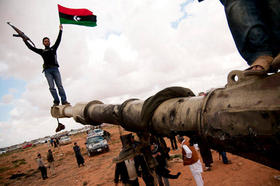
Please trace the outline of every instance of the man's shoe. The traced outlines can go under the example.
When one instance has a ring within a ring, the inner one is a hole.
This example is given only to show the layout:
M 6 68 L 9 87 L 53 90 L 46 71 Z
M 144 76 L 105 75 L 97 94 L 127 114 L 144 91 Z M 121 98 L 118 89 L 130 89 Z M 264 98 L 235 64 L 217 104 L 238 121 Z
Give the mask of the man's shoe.
M 56 102 L 54 102 L 53 104 L 53 108 L 54 106 L 58 106 L 60 104 Z
M 70 105 L 70 103 L 66 101 L 67 102 L 63 102 L 62 105 Z
M 205 167 L 205 170 L 203 171 L 211 171 L 211 167 Z
M 270 67 L 269 72 L 276 73 L 280 68 L 280 52 L 273 60 Z
M 263 56 L 259 56 L 253 63 L 250 67 L 246 69 L 243 73 L 246 76 L 257 75 L 261 76 L 266 75 L 270 68 L 271 64 L 273 60 L 273 57 L 265 55 Z
M 231 164 L 233 163 L 229 160 L 225 163 L 223 164 Z
M 56 129 L 56 132 L 58 132 L 66 128 L 65 127 L 63 124 L 59 123 L 58 124 L 58 125 Z

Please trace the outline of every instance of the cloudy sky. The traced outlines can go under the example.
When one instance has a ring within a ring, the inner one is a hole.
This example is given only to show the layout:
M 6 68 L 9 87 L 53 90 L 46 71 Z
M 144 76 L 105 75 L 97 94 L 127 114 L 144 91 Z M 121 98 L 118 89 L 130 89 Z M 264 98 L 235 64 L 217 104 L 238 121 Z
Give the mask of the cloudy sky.
M 143 100 L 163 89 L 172 86 L 180 86 L 190 88 L 194 93 L 224 86 L 226 83 L 227 75 L 231 70 L 244 69 L 247 65 L 238 53 L 235 46 L 225 18 L 223 7 L 218 0 L 206 0 L 201 3 L 191 0 L 143 0 L 139 1 L 123 0 L 47 0 L 0 0 L 0 7 L 0 107 L 0 147 L 8 146 L 37 138 L 55 134 L 56 120 L 50 116 L 50 108 L 53 101 L 45 78 L 42 69 L 43 60 L 39 55 L 29 50 L 19 38 L 11 37 L 14 32 L 5 22 L 9 21 L 29 36 L 38 48 L 43 48 L 41 41 L 44 36 L 48 36 L 53 45 L 58 34 L 59 22 L 57 4 L 70 8 L 86 8 L 92 11 L 97 17 L 97 27 L 88 27 L 73 25 L 64 25 L 62 40 L 58 50 L 58 59 L 64 87 L 69 101 L 73 105 L 79 102 L 87 102 L 93 100 L 99 100 L 107 104 L 119 104 L 129 98 L 138 98 Z M 83 127 L 72 119 L 61 119 L 67 130 Z

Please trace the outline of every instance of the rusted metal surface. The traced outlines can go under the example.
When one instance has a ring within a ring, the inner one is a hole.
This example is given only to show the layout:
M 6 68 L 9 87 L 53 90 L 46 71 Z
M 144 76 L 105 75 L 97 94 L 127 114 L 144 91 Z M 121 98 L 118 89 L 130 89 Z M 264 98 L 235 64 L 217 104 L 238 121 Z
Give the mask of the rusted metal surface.
M 56 118 L 67 117 L 73 117 L 78 123 L 96 125 L 103 123 L 108 123 L 120 125 L 127 130 L 135 132 L 146 131 L 163 136 L 168 136 L 178 134 L 191 136 L 198 135 L 206 138 L 213 149 L 219 149 L 236 154 L 276 169 L 280 170 L 280 162 L 278 158 L 280 157 L 280 73 L 275 74 L 263 77 L 244 77 L 241 71 L 234 71 L 229 74 L 227 85 L 223 88 L 214 89 L 208 93 L 205 97 L 200 96 L 196 97 L 178 98 L 169 99 L 161 104 L 155 111 L 150 123 L 144 125 L 141 121 L 141 111 L 144 101 L 133 99 L 118 105 L 104 104 L 99 101 L 93 101 L 86 104 L 78 104 L 74 106 L 56 106 L 51 109 L 52 116 Z
M 202 135 L 206 136 L 212 147 L 212 148 L 217 149 L 221 148 L 227 151 L 269 166 L 280 170 L 280 164 L 279 157 L 280 153 L 280 73 L 261 78 L 244 79 L 241 74 L 237 73 L 240 77 L 238 82 L 228 85 L 227 88 L 217 89 L 210 92 L 205 98 L 202 111 L 201 134 Z

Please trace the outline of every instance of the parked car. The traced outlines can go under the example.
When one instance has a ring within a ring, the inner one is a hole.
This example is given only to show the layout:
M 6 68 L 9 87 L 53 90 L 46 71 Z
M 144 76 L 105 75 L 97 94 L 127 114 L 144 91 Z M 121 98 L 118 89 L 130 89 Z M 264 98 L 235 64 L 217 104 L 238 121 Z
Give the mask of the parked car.
M 71 130 L 68 134 L 68 135 L 72 136 L 70 135 L 74 135 L 81 132 L 77 130 Z
M 43 139 L 39 140 L 38 140 L 33 143 L 33 145 L 41 144 L 46 143 L 47 143 L 47 140 Z
M 103 136 L 104 135 L 104 131 L 101 129 L 96 129 L 88 131 L 88 137 L 97 136 Z
M 0 150 L 0 155 L 3 154 L 7 153 L 6 152 L 5 150 Z
M 109 146 L 107 140 L 105 139 L 101 136 L 90 136 L 92 137 L 88 137 L 85 144 L 86 144 L 86 145 L 88 156 L 91 156 L 98 153 L 104 152 L 108 152 L 109 150 Z
M 32 143 L 27 143 L 23 145 L 22 148 L 24 149 L 30 147 L 32 147 Z
M 62 136 L 59 140 L 59 144 L 62 145 L 66 145 L 71 143 L 71 138 L 68 136 Z
M 98 136 L 103 136 L 104 135 L 104 131 L 101 129 L 94 129 L 95 134 Z

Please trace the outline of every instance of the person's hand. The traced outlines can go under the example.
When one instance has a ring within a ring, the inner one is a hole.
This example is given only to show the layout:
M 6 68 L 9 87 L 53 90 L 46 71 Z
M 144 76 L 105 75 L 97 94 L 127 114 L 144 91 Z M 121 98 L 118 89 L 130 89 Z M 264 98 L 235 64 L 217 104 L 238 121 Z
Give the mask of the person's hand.
M 61 23 L 59 26 L 60 31 L 61 30 L 63 30 L 63 27 Z

